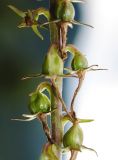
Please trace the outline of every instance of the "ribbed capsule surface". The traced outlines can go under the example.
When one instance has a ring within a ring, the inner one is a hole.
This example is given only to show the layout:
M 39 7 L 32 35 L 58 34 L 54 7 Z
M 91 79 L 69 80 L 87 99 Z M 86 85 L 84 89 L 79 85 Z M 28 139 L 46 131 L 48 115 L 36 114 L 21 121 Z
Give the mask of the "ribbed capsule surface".
M 53 44 L 50 48 L 44 60 L 44 62 L 42 68 L 42 73 L 48 75 L 62 75 L 63 73 L 63 61 L 59 55 L 59 50 L 57 46 L 58 45 Z
M 76 54 L 73 58 L 71 64 L 72 69 L 75 70 L 84 69 L 88 67 L 88 62 L 86 58 L 83 54 Z
M 62 1 L 58 3 L 56 9 L 56 18 L 59 19 L 63 20 L 64 21 L 69 21 L 73 20 L 75 15 L 75 11 L 74 7 L 72 3 L 67 1 Z
M 35 114 L 39 112 L 44 113 L 51 111 L 50 110 L 51 105 L 50 102 L 49 98 L 44 94 L 39 92 L 36 92 L 32 93 L 32 94 L 30 98 L 29 109 L 32 114 Z
M 39 160 L 59 160 L 58 156 L 58 152 L 59 148 L 56 148 L 58 147 L 54 144 L 46 144 L 43 149 Z
M 83 142 L 83 132 L 81 128 L 78 124 L 76 124 L 72 126 L 65 134 L 63 138 L 63 143 L 64 147 L 68 147 L 72 150 L 80 150 L 81 148 L 81 146 Z

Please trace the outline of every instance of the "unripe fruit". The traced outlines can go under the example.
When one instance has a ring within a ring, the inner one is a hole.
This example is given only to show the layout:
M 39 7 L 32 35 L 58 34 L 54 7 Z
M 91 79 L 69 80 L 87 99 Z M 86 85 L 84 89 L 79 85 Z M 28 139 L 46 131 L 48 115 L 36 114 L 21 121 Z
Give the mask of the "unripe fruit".
M 47 155 L 44 151 L 42 154 L 41 152 L 40 160 L 51 160 L 48 155 L 48 153 Z
M 58 157 L 58 152 L 59 148 L 54 144 L 46 144 L 43 149 L 39 160 L 59 160 Z
M 46 113 L 50 111 L 50 108 L 51 106 L 49 98 L 44 94 L 39 92 L 36 92 L 32 93 L 32 94 L 30 98 L 30 100 L 29 109 L 32 114 L 35 114 L 39 112 L 44 113 Z
M 73 58 L 71 64 L 72 69 L 75 70 L 84 69 L 88 67 L 88 62 L 85 56 L 81 54 L 76 54 Z
M 74 124 L 65 134 L 63 138 L 63 143 L 64 147 L 68 147 L 72 150 L 79 150 L 77 151 L 81 150 L 81 148 L 83 141 L 83 132 L 79 125 L 78 124 Z
M 46 55 L 42 68 L 42 73 L 48 75 L 62 75 L 63 73 L 63 61 L 59 55 L 58 54 L 59 50 L 57 46 L 54 44 L 50 47 L 50 48 L 47 55 Z
M 73 4 L 70 2 L 64 1 L 62 1 L 57 4 L 56 13 L 56 18 L 59 19 L 63 20 L 64 21 L 70 21 L 74 19 L 75 14 L 75 10 Z

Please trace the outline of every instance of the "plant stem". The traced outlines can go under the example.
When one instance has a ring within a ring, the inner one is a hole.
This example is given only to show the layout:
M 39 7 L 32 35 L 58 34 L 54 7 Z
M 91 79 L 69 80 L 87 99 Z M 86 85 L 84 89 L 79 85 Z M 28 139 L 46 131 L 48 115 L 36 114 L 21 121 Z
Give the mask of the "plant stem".
M 82 86 L 85 75 L 84 71 L 83 73 L 79 78 L 79 82 L 77 87 L 74 93 L 71 103 L 71 107 L 70 108 L 72 115 L 74 115 L 75 118 L 74 107 L 74 103 L 77 95 L 80 90 L 81 86 Z
M 41 122 L 43 127 L 43 129 L 48 140 L 52 145 L 53 143 L 53 141 L 51 137 L 50 130 L 47 123 L 47 116 L 44 114 L 40 114 L 39 113 L 38 118 Z
M 51 104 L 52 110 L 56 108 L 56 110 L 55 111 L 51 113 L 51 117 L 52 133 L 52 138 L 54 142 L 55 143 L 59 145 L 61 148 L 62 143 L 63 129 L 61 119 L 62 109 L 62 105 L 59 99 L 56 94 L 54 95 L 52 95 L 51 100 Z M 57 82 L 57 86 L 62 94 L 62 80 L 63 79 L 59 78 L 55 81 Z M 59 159 L 61 160 L 61 153 L 59 150 L 58 155 Z M 54 92 L 55 92 L 55 88 L 52 86 L 54 88 Z
M 62 105 L 63 109 L 67 114 L 71 121 L 74 122 L 74 120 L 69 112 L 68 112 L 65 102 L 64 102 L 59 90 L 58 89 L 58 88 L 55 83 L 53 79 L 52 81 L 52 84 L 55 89 L 55 90 L 60 101 Z
M 56 108 L 58 108 L 53 112 L 51 114 L 51 118 L 52 134 L 52 138 L 54 142 L 55 143 L 59 145 L 61 148 L 62 144 L 63 130 L 61 119 L 62 111 L 62 103 L 61 105 L 60 101 L 57 96 L 53 96 L 52 94 L 51 100 L 51 104 L 52 110 Z M 53 23 L 52 24 L 51 22 L 50 27 L 51 43 L 57 43 L 59 47 L 59 32 L 57 24 Z M 54 18 L 54 12 L 55 6 L 57 2 L 57 0 L 50 0 L 50 4 L 51 20 L 55 19 Z M 56 80 L 56 85 L 58 88 L 62 96 L 62 78 L 58 77 Z M 61 152 L 59 149 L 58 154 L 58 158 L 61 160 L 62 158 Z M 55 93 L 55 89 L 54 87 L 54 91 Z
M 58 28 L 56 23 L 51 23 L 50 25 L 49 23 L 50 29 L 50 37 L 51 43 L 59 43 L 59 37 Z M 54 11 L 56 4 L 58 0 L 50 0 L 50 9 L 51 17 L 50 21 L 53 21 L 55 17 L 53 16 L 55 15 Z
M 64 49 L 66 45 L 67 37 L 68 26 L 68 22 L 62 22 L 61 24 L 60 22 L 59 28 L 59 32 L 60 46 L 60 50 L 62 59 L 65 60 L 67 57 L 67 53 L 64 52 Z
M 71 154 L 70 160 L 76 160 L 78 153 L 78 151 L 75 151 L 73 150 L 72 149 Z

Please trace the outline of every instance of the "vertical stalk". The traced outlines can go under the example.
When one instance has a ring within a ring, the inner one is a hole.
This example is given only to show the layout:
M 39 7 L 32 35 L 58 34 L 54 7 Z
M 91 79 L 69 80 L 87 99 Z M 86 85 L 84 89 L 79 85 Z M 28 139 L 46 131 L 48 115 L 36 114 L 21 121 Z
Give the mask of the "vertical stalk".
M 52 138 L 56 144 L 59 144 L 57 145 L 61 146 L 62 142 L 63 131 L 61 119 L 62 111 L 62 107 L 61 102 L 60 102 L 58 97 L 55 96 L 57 96 L 56 92 L 54 97 L 53 95 L 51 98 L 51 102 L 52 110 L 56 108 L 57 109 L 53 112 L 52 112 L 51 116 L 52 132 Z M 56 81 L 57 86 L 59 89 L 61 94 L 62 90 L 62 79 L 58 78 Z M 53 89 L 55 93 L 55 88 L 52 86 L 54 89 Z M 58 154 L 61 156 L 61 153 Z
M 73 151 L 72 149 L 71 154 L 70 160 L 76 160 L 78 153 L 78 151 Z
M 48 26 L 50 26 L 50 39 L 51 43 L 55 43 L 59 44 L 59 37 L 58 28 L 56 24 L 54 23 L 52 23 Z M 58 0 L 50 0 L 50 6 L 51 20 L 50 18 L 51 21 L 54 20 L 55 17 L 53 16 L 55 15 L 54 11 L 57 1 Z
M 54 111 L 56 112 L 52 112 L 51 117 L 52 133 L 52 138 L 54 142 L 60 146 L 62 145 L 63 129 L 61 120 L 62 110 L 62 105 L 59 100 L 56 96 L 52 96 L 51 99 L 52 105 L 51 103 L 52 109 L 52 110 L 56 108 L 58 108 Z M 61 45 L 59 43 L 60 40 L 59 39 L 59 29 L 57 25 L 58 24 L 53 23 L 51 24 L 50 25 L 50 31 L 51 43 L 55 43 L 59 45 L 57 46 Z M 58 0 L 50 0 L 50 4 L 51 20 L 55 19 L 54 18 L 54 11 L 57 1 Z M 62 78 L 57 78 L 56 80 L 56 84 L 62 96 Z M 61 152 L 62 151 L 58 151 L 58 156 L 60 160 L 62 159 Z M 54 91 L 55 93 L 55 89 L 54 87 Z

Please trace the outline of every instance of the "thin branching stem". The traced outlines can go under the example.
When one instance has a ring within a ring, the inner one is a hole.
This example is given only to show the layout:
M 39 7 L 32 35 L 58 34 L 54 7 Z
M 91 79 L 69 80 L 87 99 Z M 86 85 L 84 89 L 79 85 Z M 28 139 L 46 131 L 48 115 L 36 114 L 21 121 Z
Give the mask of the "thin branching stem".
M 75 91 L 71 102 L 71 106 L 70 108 L 72 115 L 74 112 L 74 103 L 77 95 L 80 90 L 84 80 L 85 74 L 85 72 L 82 72 L 84 73 L 80 76 L 78 85 Z
M 51 81 L 53 86 L 55 89 L 59 99 L 62 104 L 64 110 L 70 118 L 73 123 L 74 121 L 74 120 L 69 112 L 68 113 L 67 107 L 62 97 L 61 96 L 61 95 L 58 88 L 55 83 L 55 80 L 53 78 Z
M 51 137 L 50 129 L 49 129 L 47 121 L 47 118 L 45 114 L 40 114 L 36 117 L 41 121 L 43 128 L 43 129 L 48 140 L 52 145 L 54 143 Z
M 72 149 L 71 154 L 70 160 L 76 160 L 78 153 L 78 151 L 73 150 Z

